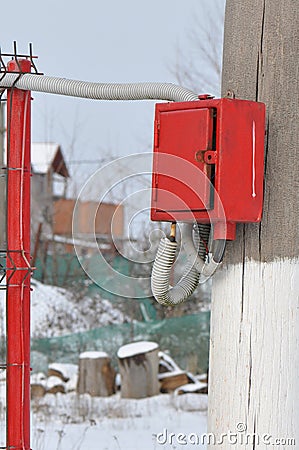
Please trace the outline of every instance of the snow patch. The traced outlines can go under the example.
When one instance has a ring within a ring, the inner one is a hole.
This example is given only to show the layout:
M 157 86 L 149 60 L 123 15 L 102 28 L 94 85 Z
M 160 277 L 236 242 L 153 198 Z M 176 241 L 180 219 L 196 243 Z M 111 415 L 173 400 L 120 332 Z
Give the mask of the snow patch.
M 158 378 L 159 380 L 164 379 L 170 377 L 172 377 L 186 374 L 186 372 L 179 369 L 174 371 L 161 373 L 158 374 Z
M 127 322 L 130 319 L 118 309 L 109 301 L 98 296 L 94 297 L 84 296 L 78 301 L 76 294 L 63 288 L 44 284 L 32 278 L 31 284 L 32 288 L 31 297 L 31 334 L 33 338 L 47 338 L 55 336 L 61 336 L 85 331 L 107 325 Z M 5 306 L 5 290 L 0 290 L 0 335 L 3 337 L 6 331 L 5 320 L 6 311 Z
M 125 358 L 131 357 L 140 354 L 150 352 L 154 350 L 158 349 L 158 344 L 154 342 L 146 341 L 138 341 L 140 342 L 131 343 L 123 346 L 118 350 L 117 355 L 120 359 Z
M 159 351 L 158 356 L 159 354 L 160 364 L 161 366 L 165 367 L 166 371 L 178 371 L 182 370 L 180 368 L 172 358 L 166 353 L 162 351 Z
M 51 376 L 46 379 L 46 381 L 45 386 L 47 390 L 52 389 L 54 387 L 59 386 L 63 386 L 64 389 L 64 383 L 62 379 L 56 376 Z
M 92 359 L 103 358 L 107 358 L 108 356 L 109 355 L 105 352 L 95 351 L 88 351 L 80 354 L 79 359 Z
M 175 449 L 173 445 L 166 444 L 162 446 L 157 443 L 157 435 L 165 430 L 169 433 L 195 433 L 199 435 L 206 432 L 207 426 L 207 396 L 199 394 L 189 394 L 177 396 L 165 394 L 143 399 L 121 399 L 119 394 L 106 398 L 93 398 L 86 394 L 81 396 L 72 393 L 70 394 L 48 394 L 43 398 L 33 402 L 32 433 L 32 448 L 95 450 L 141 450 L 152 450 L 160 448 L 167 450 Z M 206 446 L 195 446 L 203 450 Z
M 198 382 L 199 383 L 189 383 L 181 386 L 177 388 L 174 392 L 175 395 L 190 393 L 194 393 L 198 392 L 202 389 L 205 389 L 207 386 L 207 384 Z
M 52 370 L 59 373 L 63 376 L 64 379 L 68 379 L 72 377 L 74 375 L 78 373 L 78 367 L 76 364 L 58 363 L 52 363 L 48 365 L 48 370 Z

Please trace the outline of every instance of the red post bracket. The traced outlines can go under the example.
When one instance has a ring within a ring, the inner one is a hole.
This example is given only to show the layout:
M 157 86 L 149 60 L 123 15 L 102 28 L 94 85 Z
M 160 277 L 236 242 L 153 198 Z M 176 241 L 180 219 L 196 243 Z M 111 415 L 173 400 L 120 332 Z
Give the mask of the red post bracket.
M 31 174 L 30 151 L 31 92 L 10 87 L 7 94 L 7 298 L 6 302 L 7 314 L 7 436 L 6 449 L 15 449 L 30 450 L 30 279 L 31 275 L 30 258 L 30 178 Z M 31 61 L 24 59 L 19 60 L 13 60 L 8 63 L 8 72 L 31 72 Z

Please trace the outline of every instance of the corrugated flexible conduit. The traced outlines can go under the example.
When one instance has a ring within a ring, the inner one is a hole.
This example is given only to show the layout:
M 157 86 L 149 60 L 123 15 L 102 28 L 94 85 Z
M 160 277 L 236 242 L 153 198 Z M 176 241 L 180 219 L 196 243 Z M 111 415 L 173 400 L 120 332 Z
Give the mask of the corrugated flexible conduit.
M 188 261 L 184 275 L 174 287 L 170 287 L 169 283 L 172 266 L 174 262 L 176 254 L 177 244 L 175 241 L 171 241 L 167 236 L 161 239 L 153 266 L 152 272 L 151 283 L 152 291 L 155 298 L 158 302 L 164 306 L 174 306 L 185 301 L 194 291 L 198 285 L 199 277 L 199 273 L 193 265 Z
M 181 102 L 198 100 L 198 96 L 191 91 L 182 87 L 169 83 L 154 83 L 150 82 L 140 83 L 129 83 L 125 84 L 115 83 L 97 83 L 31 74 L 17 74 L 8 72 L 0 79 L 0 89 L 16 87 L 18 89 L 91 99 L 104 100 L 144 100 L 148 99 Z M 175 287 L 170 288 L 169 284 L 170 270 L 175 258 L 176 244 L 165 237 L 161 241 L 153 269 L 152 278 L 152 287 L 154 296 L 161 304 L 168 305 L 174 305 L 180 303 L 190 296 L 195 289 L 200 281 L 199 272 L 206 272 L 206 277 L 210 277 L 217 268 L 214 263 L 207 266 L 198 255 L 194 260 L 196 264 L 192 263 L 192 256 L 188 257 L 189 262 L 184 275 Z M 188 237 L 184 247 L 191 249 L 191 243 Z M 196 250 L 192 241 L 194 252 Z
M 166 237 L 161 239 L 153 266 L 151 282 L 151 286 L 154 297 L 159 303 L 165 306 L 174 306 L 185 301 L 195 290 L 199 283 L 204 283 L 213 275 L 221 262 L 224 251 L 224 246 L 222 241 L 215 241 L 216 248 L 219 254 L 221 251 L 221 257 L 219 261 L 215 261 L 212 254 L 209 253 L 204 261 L 198 254 L 198 249 L 195 247 L 192 234 L 193 232 L 193 224 L 183 223 L 180 228 L 181 234 L 181 239 L 188 261 L 185 272 L 175 287 L 170 287 L 170 279 L 172 266 L 174 262 L 176 253 L 177 245 L 173 238 Z
M 181 102 L 198 100 L 198 95 L 187 89 L 170 83 L 156 83 L 152 82 L 138 83 L 98 83 L 82 81 L 32 74 L 18 74 L 9 72 L 4 75 L 0 81 L 0 88 L 10 88 L 14 86 L 19 89 L 69 96 L 91 99 L 106 100 L 144 100 L 148 99 Z

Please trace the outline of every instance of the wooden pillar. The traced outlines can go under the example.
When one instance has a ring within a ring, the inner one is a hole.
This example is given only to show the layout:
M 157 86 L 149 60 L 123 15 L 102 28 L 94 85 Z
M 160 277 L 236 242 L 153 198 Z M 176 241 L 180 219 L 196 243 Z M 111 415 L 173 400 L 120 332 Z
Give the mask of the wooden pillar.
M 264 215 L 262 224 L 238 226 L 237 241 L 229 243 L 223 268 L 214 278 L 212 299 L 208 430 L 221 440 L 220 433 L 237 432 L 238 445 L 225 441 L 220 445 L 211 443 L 209 449 L 237 449 L 273 448 L 274 439 L 296 439 L 299 446 L 299 297 L 299 213 L 299 120 L 298 58 L 299 48 L 299 7 L 293 0 L 227 0 L 226 6 L 222 91 L 224 97 L 230 90 L 238 98 L 262 101 L 266 103 L 267 119 Z M 293 441 L 289 441 L 283 448 L 296 448 Z M 254 433 L 255 437 L 244 439 L 241 443 L 241 435 L 246 436 Z M 269 435 L 267 443 L 262 442 L 265 434 Z

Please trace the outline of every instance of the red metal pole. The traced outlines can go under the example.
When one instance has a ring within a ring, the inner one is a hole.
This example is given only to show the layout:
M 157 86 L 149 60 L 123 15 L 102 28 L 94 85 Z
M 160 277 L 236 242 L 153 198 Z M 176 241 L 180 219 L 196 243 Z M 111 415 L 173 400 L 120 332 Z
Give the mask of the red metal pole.
M 30 277 L 31 273 L 30 262 L 30 172 L 31 168 L 30 157 L 30 114 L 31 95 L 29 91 L 24 91 L 14 88 L 10 88 L 7 95 L 7 252 L 7 389 L 7 449 L 15 449 L 30 450 Z M 31 72 L 31 64 L 29 60 L 13 60 L 8 63 L 8 71 Z

